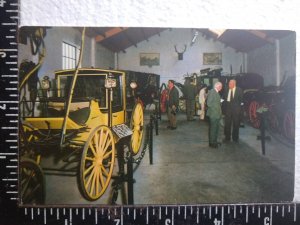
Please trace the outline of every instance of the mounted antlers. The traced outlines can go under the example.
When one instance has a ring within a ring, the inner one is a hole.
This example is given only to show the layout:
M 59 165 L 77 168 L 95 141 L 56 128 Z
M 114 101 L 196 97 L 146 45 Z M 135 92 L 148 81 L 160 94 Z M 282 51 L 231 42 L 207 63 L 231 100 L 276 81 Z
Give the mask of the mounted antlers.
M 182 52 L 178 52 L 176 45 L 174 45 L 176 53 L 178 54 L 178 60 L 183 60 L 183 54 L 186 50 L 187 46 L 185 43 L 185 47 L 183 51 Z

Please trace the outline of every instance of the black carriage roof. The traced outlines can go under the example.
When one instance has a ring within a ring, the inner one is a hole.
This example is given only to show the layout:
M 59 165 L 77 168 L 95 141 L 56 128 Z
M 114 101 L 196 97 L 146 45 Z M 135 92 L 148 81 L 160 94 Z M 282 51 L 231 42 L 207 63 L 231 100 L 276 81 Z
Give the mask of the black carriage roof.
M 98 68 L 81 68 L 78 70 L 78 74 L 80 75 L 91 74 L 108 73 L 119 74 L 119 75 L 124 74 L 124 72 L 115 70 L 102 69 Z M 68 69 L 64 70 L 61 70 L 55 71 L 55 75 L 68 75 L 73 74 L 75 73 L 75 69 Z

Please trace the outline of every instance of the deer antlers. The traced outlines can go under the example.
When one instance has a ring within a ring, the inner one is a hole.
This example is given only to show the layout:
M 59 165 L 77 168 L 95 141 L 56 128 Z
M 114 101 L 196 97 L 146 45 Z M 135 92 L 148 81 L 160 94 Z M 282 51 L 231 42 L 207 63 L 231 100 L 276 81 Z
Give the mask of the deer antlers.
M 183 58 L 183 54 L 186 50 L 187 46 L 186 43 L 184 49 L 182 52 L 178 52 L 176 45 L 174 45 L 176 53 L 178 54 L 178 60 L 182 60 Z

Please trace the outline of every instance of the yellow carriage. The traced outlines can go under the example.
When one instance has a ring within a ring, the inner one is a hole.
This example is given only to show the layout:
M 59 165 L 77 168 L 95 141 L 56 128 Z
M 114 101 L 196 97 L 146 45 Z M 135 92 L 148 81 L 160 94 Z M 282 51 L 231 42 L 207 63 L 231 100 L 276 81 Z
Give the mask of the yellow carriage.
M 21 101 L 20 110 L 20 151 L 21 203 L 42 203 L 43 196 L 34 202 L 37 195 L 43 195 L 43 187 L 41 179 L 43 170 L 39 165 L 41 157 L 46 149 L 53 149 L 61 151 L 71 151 L 70 156 L 77 158 L 79 168 L 77 173 L 80 189 L 84 197 L 89 200 L 97 200 L 104 194 L 111 180 L 115 162 L 115 157 L 118 153 L 118 143 L 127 143 L 130 156 L 138 155 L 141 148 L 144 134 L 144 119 L 142 106 L 139 102 L 129 108 L 126 104 L 126 88 L 125 73 L 121 71 L 89 68 L 83 68 L 75 70 L 64 70 L 56 72 L 54 82 L 50 83 L 45 80 L 41 82 L 38 97 L 30 112 L 26 112 L 26 108 L 21 105 L 26 103 Z

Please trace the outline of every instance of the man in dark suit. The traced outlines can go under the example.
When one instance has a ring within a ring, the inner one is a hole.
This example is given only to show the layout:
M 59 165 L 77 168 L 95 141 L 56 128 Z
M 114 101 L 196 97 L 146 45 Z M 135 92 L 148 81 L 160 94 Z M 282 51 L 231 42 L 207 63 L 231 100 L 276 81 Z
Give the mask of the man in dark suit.
M 243 93 L 242 89 L 236 86 L 236 81 L 234 80 L 230 80 L 228 86 L 229 87 L 226 91 L 224 96 L 225 104 L 224 112 L 225 116 L 225 125 L 224 129 L 225 137 L 225 142 L 231 140 L 231 137 L 234 142 L 238 142 L 239 140 L 239 132 L 240 120 L 241 106 L 243 103 Z
M 167 106 L 167 113 L 169 121 L 168 129 L 175 130 L 177 127 L 176 115 L 179 103 L 179 93 L 177 89 L 175 88 L 173 80 L 169 80 L 168 83 L 168 87 Z
M 209 118 L 210 123 L 209 128 L 209 146 L 213 148 L 217 148 L 218 146 L 218 141 L 217 143 L 219 129 L 220 121 L 222 117 L 221 103 L 221 99 L 219 93 L 220 92 L 222 88 L 222 82 L 218 82 L 214 84 L 214 88 L 209 91 L 207 99 L 207 105 L 208 109 L 207 111 L 207 115 Z

